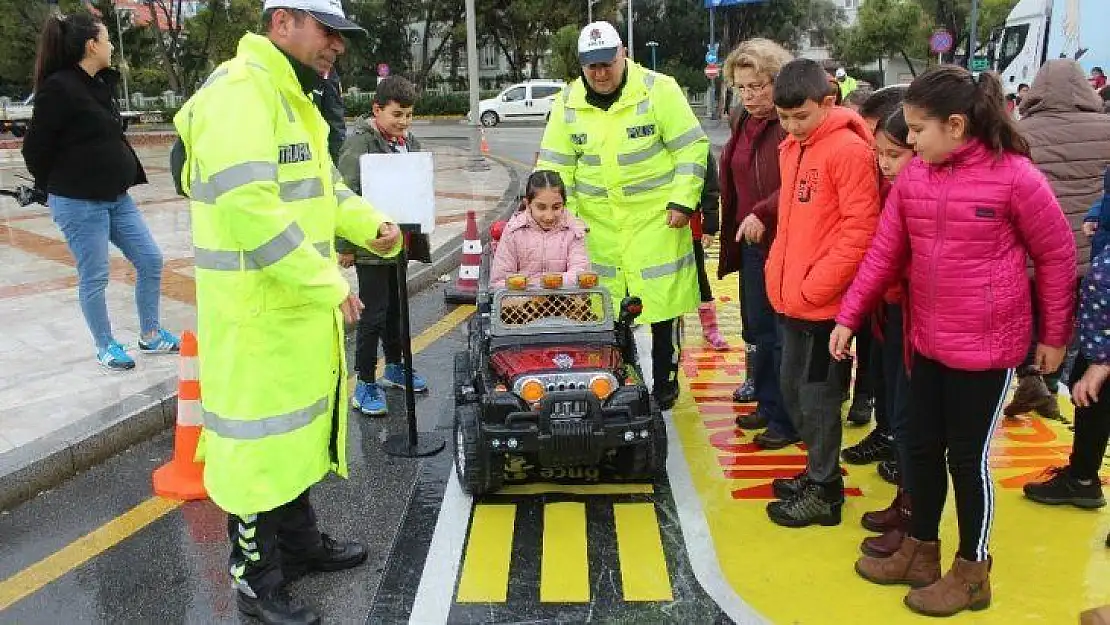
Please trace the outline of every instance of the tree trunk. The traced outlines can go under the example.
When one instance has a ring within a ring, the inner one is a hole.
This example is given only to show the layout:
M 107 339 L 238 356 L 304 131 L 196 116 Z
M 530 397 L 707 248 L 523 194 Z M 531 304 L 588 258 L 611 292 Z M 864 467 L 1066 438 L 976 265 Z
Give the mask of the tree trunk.
M 913 77 L 916 78 L 917 76 L 916 70 L 911 59 L 908 56 L 904 50 L 898 50 L 905 61 Z

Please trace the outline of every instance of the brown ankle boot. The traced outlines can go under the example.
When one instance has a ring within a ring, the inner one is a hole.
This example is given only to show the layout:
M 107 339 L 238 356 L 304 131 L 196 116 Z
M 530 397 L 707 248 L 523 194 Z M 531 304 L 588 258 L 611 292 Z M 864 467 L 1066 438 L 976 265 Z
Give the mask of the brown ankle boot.
M 1080 625 L 1110 625 L 1110 605 L 1085 611 L 1080 616 Z
M 912 590 L 905 598 L 905 604 L 913 611 L 927 616 L 944 617 L 951 616 L 965 610 L 979 611 L 988 608 L 991 602 L 991 591 L 989 577 L 990 561 L 970 562 L 957 556 L 951 569 L 943 578 L 929 586 Z
M 855 569 L 860 576 L 874 583 L 884 585 L 906 584 L 916 588 L 927 586 L 933 583 L 941 577 L 939 552 L 940 542 L 923 542 L 906 535 L 897 552 L 887 558 L 862 557 L 856 562 Z
M 902 490 L 898 489 L 894 499 L 888 507 L 882 510 L 867 512 L 862 515 L 861 520 L 862 526 L 869 531 L 881 534 L 889 531 L 899 526 L 901 521 L 900 510 L 903 494 Z
M 912 517 L 912 509 L 909 495 L 899 490 L 899 496 L 895 499 L 899 504 L 896 509 L 897 513 L 897 521 L 895 525 L 880 536 L 867 538 L 862 541 L 860 549 L 865 555 L 875 558 L 887 558 L 895 554 L 901 546 L 903 540 L 908 534 Z

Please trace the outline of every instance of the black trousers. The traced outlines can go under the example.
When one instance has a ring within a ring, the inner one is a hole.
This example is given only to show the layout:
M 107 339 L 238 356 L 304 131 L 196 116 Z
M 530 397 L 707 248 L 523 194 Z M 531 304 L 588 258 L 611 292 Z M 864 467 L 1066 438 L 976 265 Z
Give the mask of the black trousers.
M 1070 459 L 1070 472 L 1073 477 L 1084 480 L 1091 479 L 1099 479 L 1099 474 L 1110 438 L 1110 384 L 1106 384 L 1099 392 L 1097 401 L 1089 407 L 1076 407 L 1073 447 Z M 1072 386 L 1082 378 L 1089 365 L 1086 359 L 1080 354 L 1073 368 L 1070 382 Z
M 380 340 L 384 353 L 386 363 L 400 363 L 402 359 L 402 348 L 400 340 L 400 310 L 396 269 L 393 265 L 378 265 L 365 264 L 356 266 L 360 298 L 365 308 L 358 323 L 355 365 L 360 381 L 374 383 Z
M 947 494 L 946 458 L 955 493 L 960 541 L 958 553 L 965 560 L 982 561 L 987 559 L 989 538 L 994 514 L 994 489 L 988 462 L 992 435 L 998 423 L 1007 391 L 1013 378 L 1013 370 L 966 371 L 951 368 L 916 353 L 910 374 L 912 402 L 909 429 L 909 447 L 912 466 L 910 476 L 914 502 L 912 533 L 914 538 L 924 541 L 938 541 L 940 522 Z
M 249 595 L 265 596 L 284 583 L 283 561 L 290 562 L 321 548 L 322 541 L 315 514 L 307 490 L 295 499 L 272 510 L 244 516 L 228 515 L 228 533 L 231 546 L 230 571 L 234 584 L 239 591 Z
M 677 383 L 678 375 L 678 368 L 681 352 L 681 341 L 683 329 L 683 322 L 680 317 L 651 324 L 653 381 L 656 386 L 662 381 Z
M 713 302 L 714 299 L 708 275 L 706 271 L 705 258 L 705 251 L 700 239 L 695 239 L 693 243 L 699 285 L 700 297 L 700 302 L 705 303 Z

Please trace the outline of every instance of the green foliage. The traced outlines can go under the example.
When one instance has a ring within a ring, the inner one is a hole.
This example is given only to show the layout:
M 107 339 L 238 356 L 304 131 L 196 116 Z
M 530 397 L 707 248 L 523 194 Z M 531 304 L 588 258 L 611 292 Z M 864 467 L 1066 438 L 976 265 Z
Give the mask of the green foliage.
M 192 92 L 216 66 L 234 56 L 239 41 L 245 33 L 258 28 L 260 11 L 255 0 L 209 0 L 205 8 L 188 21 L 183 45 L 182 72 L 183 89 Z
M 908 62 L 911 73 L 916 74 L 916 69 L 910 60 L 926 58 L 928 54 L 927 41 L 933 29 L 931 21 L 916 0 L 867 0 L 860 8 L 856 24 L 850 28 L 844 29 L 833 41 L 833 56 L 843 63 L 849 65 L 865 65 L 880 59 L 898 55 Z
M 731 6 L 722 11 L 728 34 L 727 46 L 722 46 L 722 54 L 734 44 L 755 37 L 764 37 L 779 42 L 789 49 L 797 50 L 803 35 L 810 33 L 828 41 L 832 41 L 845 19 L 844 12 L 829 0 L 773 0 L 769 2 Z M 871 0 L 863 0 L 862 5 Z
M 147 96 L 157 96 L 169 89 L 169 82 L 165 71 L 159 67 L 141 67 L 133 70 L 129 73 L 129 89 L 131 93 L 142 93 Z
M 577 44 L 580 28 L 577 24 L 568 24 L 557 30 L 551 39 L 550 47 L 551 53 L 548 78 L 560 79 L 569 82 L 578 77 L 581 73 L 577 50 Z
M 709 86 L 709 82 L 701 65 L 694 67 L 684 64 L 675 59 L 669 59 L 658 69 L 663 73 L 669 75 L 675 79 L 678 84 L 693 93 L 697 93 L 704 92 Z
M 29 94 L 31 90 L 38 39 L 46 19 L 51 14 L 48 5 L 43 2 L 24 0 L 0 0 L 0 82 L 11 86 L 10 91 L 23 95 Z M 60 0 L 59 9 L 64 12 L 72 12 L 80 9 L 83 3 L 78 0 Z

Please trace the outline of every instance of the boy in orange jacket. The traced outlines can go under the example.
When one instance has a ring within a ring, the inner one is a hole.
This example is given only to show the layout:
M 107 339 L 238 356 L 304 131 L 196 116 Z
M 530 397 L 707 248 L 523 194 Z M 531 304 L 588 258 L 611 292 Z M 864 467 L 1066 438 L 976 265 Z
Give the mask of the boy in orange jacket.
M 789 135 L 780 148 L 781 189 L 777 233 L 766 264 L 767 291 L 772 306 L 783 318 L 781 385 L 786 409 L 808 450 L 806 471 L 794 478 L 774 480 L 775 501 L 767 505 L 768 516 L 777 524 L 789 527 L 840 524 L 844 489 L 839 462 L 842 433 L 839 415 L 846 382 L 832 360 L 827 346 L 842 297 L 853 279 L 873 236 L 879 216 L 878 176 L 871 133 L 858 113 L 835 105 L 824 70 L 813 60 L 799 59 L 786 64 L 775 79 L 774 99 L 780 122 Z

